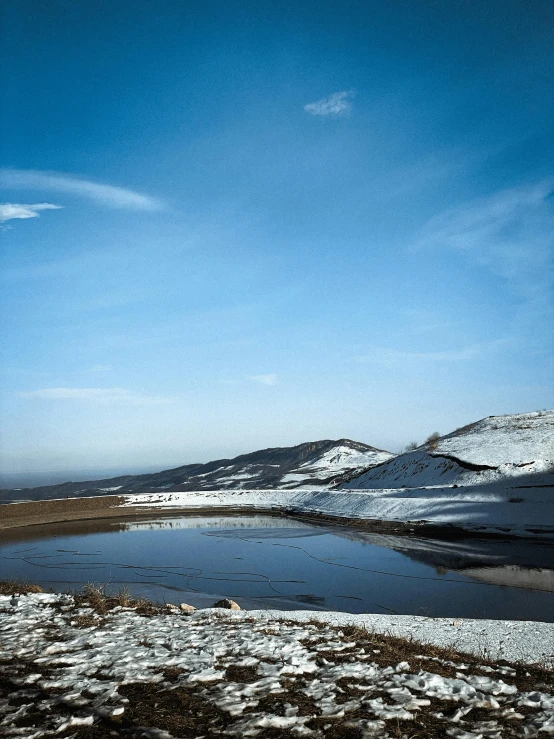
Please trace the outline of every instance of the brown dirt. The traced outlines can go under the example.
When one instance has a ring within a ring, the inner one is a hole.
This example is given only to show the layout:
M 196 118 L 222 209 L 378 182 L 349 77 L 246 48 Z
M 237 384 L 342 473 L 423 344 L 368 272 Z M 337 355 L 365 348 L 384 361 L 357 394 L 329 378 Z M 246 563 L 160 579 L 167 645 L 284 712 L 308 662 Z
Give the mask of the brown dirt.
M 136 509 L 119 507 L 126 501 L 122 496 L 100 496 L 88 498 L 72 498 L 21 503 L 5 504 L 0 507 L 0 529 L 9 529 L 14 527 L 29 526 L 39 524 L 95 518 L 137 516 Z M 148 509 L 146 513 L 155 512 L 159 514 L 159 509 Z
M 231 665 L 226 668 L 225 675 L 225 679 L 232 682 L 249 683 L 260 679 L 260 675 L 258 674 L 258 670 L 256 666 L 249 666 Z
M 139 727 L 153 727 L 167 731 L 174 736 L 182 738 L 221 735 L 229 722 L 228 715 L 212 703 L 201 697 L 199 689 L 178 687 L 170 691 L 160 691 L 159 687 L 151 684 L 134 683 L 118 687 L 119 694 L 129 699 L 130 703 L 125 712 L 125 718 L 121 721 L 123 733 L 141 734 Z M 76 737 L 86 737 L 82 732 L 77 732 Z M 115 728 L 112 723 L 111 730 Z

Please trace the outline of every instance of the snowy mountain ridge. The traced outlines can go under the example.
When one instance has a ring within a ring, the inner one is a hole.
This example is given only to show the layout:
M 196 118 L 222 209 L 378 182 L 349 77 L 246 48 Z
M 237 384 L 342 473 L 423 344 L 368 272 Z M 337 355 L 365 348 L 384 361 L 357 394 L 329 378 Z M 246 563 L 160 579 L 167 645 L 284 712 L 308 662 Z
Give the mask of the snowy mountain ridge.
M 342 485 L 342 489 L 385 489 L 389 488 L 480 484 L 518 477 L 533 476 L 535 484 L 539 475 L 541 484 L 554 484 L 554 411 L 539 411 L 530 413 L 488 417 L 421 445 L 418 449 L 400 455 L 377 466 Z
M 516 480 L 518 486 L 554 485 L 554 410 L 529 413 L 487 417 L 438 438 L 432 438 L 415 450 L 397 456 L 362 443 L 346 439 L 308 442 L 291 447 L 268 448 L 229 459 L 222 459 L 203 464 L 192 464 L 152 474 L 128 475 L 108 479 L 66 483 L 27 489 L 0 491 L 0 503 L 21 500 L 47 500 L 57 498 L 155 492 L 230 491 L 254 490 L 271 492 L 291 490 L 322 491 L 333 489 L 358 490 L 377 490 L 407 488 L 470 486 Z
M 517 466 L 530 464 L 542 459 L 554 460 L 554 411 L 537 411 L 537 412 L 513 415 L 491 416 L 457 430 L 439 439 L 435 445 L 431 444 L 429 450 L 431 454 L 456 457 L 472 464 L 496 467 L 509 463 Z
M 106 479 L 81 482 L 72 482 L 33 488 L 0 491 L 0 503 L 18 500 L 45 500 L 69 497 L 87 497 L 101 495 L 163 491 L 176 491 L 180 492 L 209 490 L 274 489 L 287 490 L 299 488 L 308 489 L 326 489 L 393 457 L 391 453 L 348 439 L 308 442 L 291 447 L 270 448 L 239 456 L 233 459 L 223 459 L 203 464 L 192 464 L 151 474 L 129 475 Z

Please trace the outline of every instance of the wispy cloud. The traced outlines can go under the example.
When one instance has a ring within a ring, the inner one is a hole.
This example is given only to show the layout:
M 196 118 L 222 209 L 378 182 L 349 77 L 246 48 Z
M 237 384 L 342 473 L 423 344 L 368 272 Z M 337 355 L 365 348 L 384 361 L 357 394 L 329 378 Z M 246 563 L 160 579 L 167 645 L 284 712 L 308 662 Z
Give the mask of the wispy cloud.
M 146 406 L 168 404 L 174 402 L 174 398 L 163 396 L 150 396 L 137 393 L 121 388 L 79 388 L 58 387 L 54 388 L 45 388 L 27 392 L 18 393 L 19 397 L 30 400 L 65 401 L 74 401 L 93 404 L 124 404 L 136 406 Z
M 94 182 L 84 178 L 65 173 L 31 170 L 1 169 L 0 174 L 0 187 L 7 188 L 58 192 L 84 197 L 111 208 L 151 211 L 163 209 L 163 203 L 155 198 L 126 188 Z
M 304 110 L 309 113 L 316 116 L 344 116 L 349 114 L 352 109 L 352 105 L 351 100 L 354 94 L 353 91 L 340 91 L 333 94 L 326 98 L 321 99 L 313 103 L 310 103 L 304 106 Z
M 278 382 L 278 378 L 276 374 L 271 373 L 270 374 L 252 375 L 246 376 L 251 380 L 258 383 L 265 385 L 270 386 L 276 385 Z
M 426 334 L 431 333 L 435 334 L 447 330 L 451 332 L 454 327 L 452 320 L 446 319 L 439 311 L 418 307 L 403 307 L 399 309 L 399 317 L 406 331 L 410 334 Z
M 455 349 L 425 352 L 414 352 L 378 347 L 372 348 L 370 352 L 356 359 L 361 362 L 373 362 L 388 365 L 399 365 L 420 362 L 455 363 L 481 359 L 513 344 L 515 339 L 509 338 L 501 338 L 487 342 L 483 342 Z
M 554 180 L 546 180 L 533 185 L 503 190 L 485 198 L 475 200 L 442 213 L 430 220 L 423 229 L 416 244 L 417 248 L 433 247 L 458 251 L 495 274 L 507 280 L 517 289 L 528 297 L 535 296 L 551 284 L 552 274 L 551 267 L 554 254 Z
M 38 217 L 40 211 L 61 209 L 63 206 L 47 203 L 23 204 L 7 203 L 0 203 L 0 223 L 3 223 L 9 220 L 16 219 L 26 219 Z

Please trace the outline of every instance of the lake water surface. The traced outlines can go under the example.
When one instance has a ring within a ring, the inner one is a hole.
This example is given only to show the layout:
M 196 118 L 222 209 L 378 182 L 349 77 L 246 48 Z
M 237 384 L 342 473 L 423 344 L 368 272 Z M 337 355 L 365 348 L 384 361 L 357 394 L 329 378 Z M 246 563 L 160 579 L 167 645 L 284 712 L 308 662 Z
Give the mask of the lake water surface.
M 475 539 L 451 541 L 375 534 L 350 527 L 314 525 L 280 517 L 165 516 L 158 518 L 69 522 L 7 530 L 0 533 L 0 580 L 23 578 L 53 590 L 79 589 L 83 583 L 95 582 L 114 592 L 124 586 L 153 600 L 207 607 L 220 597 L 230 597 L 246 608 L 262 608 L 336 610 L 357 613 L 390 613 L 453 617 L 520 619 L 554 621 L 554 544 L 547 542 Z

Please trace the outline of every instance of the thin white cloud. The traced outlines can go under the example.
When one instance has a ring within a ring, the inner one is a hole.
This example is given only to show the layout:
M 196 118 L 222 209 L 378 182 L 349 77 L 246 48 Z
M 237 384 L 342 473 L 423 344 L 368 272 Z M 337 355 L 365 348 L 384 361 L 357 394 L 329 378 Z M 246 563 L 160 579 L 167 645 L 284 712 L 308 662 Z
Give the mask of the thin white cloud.
M 304 106 L 304 110 L 314 116 L 344 116 L 349 114 L 352 109 L 352 105 L 351 100 L 353 96 L 353 91 L 340 91 L 333 94 L 326 98 L 321 99 L 313 103 L 310 103 Z
M 7 203 L 0 203 L 0 223 L 3 223 L 9 220 L 16 219 L 26 219 L 38 217 L 40 211 L 61 209 L 63 206 L 47 203 L 23 204 Z
M 454 250 L 464 254 L 471 260 L 510 282 L 513 287 L 528 297 L 536 297 L 550 288 L 552 277 L 552 259 L 554 255 L 554 180 L 548 180 L 532 185 L 503 190 L 485 198 L 475 200 L 444 212 L 431 219 L 423 229 L 416 244 L 416 248 L 431 247 Z
M 100 373 L 104 373 L 109 372 L 113 370 L 113 366 L 112 365 L 104 364 L 106 365 L 101 364 L 97 364 L 92 366 L 90 370 L 91 372 Z
M 514 338 L 501 338 L 486 342 L 479 343 L 457 349 L 452 349 L 440 351 L 422 352 L 405 351 L 378 347 L 373 348 L 368 354 L 356 358 L 362 362 L 373 362 L 388 365 L 401 365 L 415 362 L 455 363 L 481 359 L 497 351 L 514 344 Z
M 174 398 L 162 396 L 151 396 L 135 393 L 123 388 L 77 388 L 57 387 L 55 388 L 45 388 L 32 391 L 18 393 L 19 397 L 30 400 L 65 401 L 74 401 L 95 404 L 115 404 L 119 403 L 136 406 L 146 406 L 167 404 L 173 402 Z
M 112 208 L 149 211 L 161 210 L 164 204 L 156 198 L 121 187 L 94 182 L 74 175 L 56 172 L 48 172 L 33 170 L 3 169 L 0 172 L 0 187 L 7 188 L 60 192 L 84 197 Z
M 271 386 L 278 384 L 278 378 L 276 374 L 271 373 L 270 374 L 252 375 L 246 376 L 251 380 L 260 384 Z

